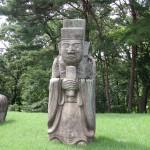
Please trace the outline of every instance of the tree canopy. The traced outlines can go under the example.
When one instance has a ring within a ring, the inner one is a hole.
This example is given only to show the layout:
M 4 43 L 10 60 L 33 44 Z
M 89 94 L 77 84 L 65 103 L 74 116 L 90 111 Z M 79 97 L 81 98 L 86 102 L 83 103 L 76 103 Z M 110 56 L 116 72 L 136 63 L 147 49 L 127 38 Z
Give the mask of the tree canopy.
M 86 19 L 86 40 L 91 42 L 90 52 L 96 60 L 97 69 L 96 84 L 96 112 L 118 112 L 122 113 L 127 112 L 138 112 L 145 113 L 150 111 L 150 38 L 150 24 L 150 2 L 146 0 L 76 0 L 9 0 L 9 1 L 5 0 L 0 3 L 0 16 L 7 16 L 7 21 L 1 25 L 0 34 L 0 41 L 9 42 L 9 46 L 6 45 L 5 52 L 0 52 L 0 92 L 4 94 L 9 98 L 10 110 L 25 111 L 38 111 L 47 112 L 48 92 L 48 86 L 51 73 L 51 68 L 53 60 L 58 54 L 58 44 L 60 40 L 60 32 L 62 25 L 62 20 L 68 18 L 72 19 L 81 18 Z

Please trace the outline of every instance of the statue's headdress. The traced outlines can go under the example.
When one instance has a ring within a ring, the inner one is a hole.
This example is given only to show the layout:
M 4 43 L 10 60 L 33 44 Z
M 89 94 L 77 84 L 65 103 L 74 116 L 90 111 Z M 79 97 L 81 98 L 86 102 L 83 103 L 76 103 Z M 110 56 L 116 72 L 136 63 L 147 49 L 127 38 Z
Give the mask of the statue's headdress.
M 88 51 L 90 44 L 90 43 L 85 41 L 85 20 L 83 19 L 65 19 L 67 20 L 63 20 L 63 28 L 61 30 L 61 39 L 64 40 L 83 40 L 84 46 L 84 55 L 86 56 L 88 55 Z
M 85 20 L 83 19 L 67 19 L 63 21 L 63 28 L 61 30 L 61 39 L 64 40 L 85 40 Z

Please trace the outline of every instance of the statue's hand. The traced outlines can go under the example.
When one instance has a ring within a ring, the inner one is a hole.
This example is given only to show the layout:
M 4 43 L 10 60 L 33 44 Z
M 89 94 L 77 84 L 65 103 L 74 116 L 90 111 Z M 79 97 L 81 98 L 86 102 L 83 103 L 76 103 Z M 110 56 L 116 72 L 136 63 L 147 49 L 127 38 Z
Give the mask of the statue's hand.
M 65 90 L 74 90 L 74 91 L 78 89 L 78 82 L 76 80 L 68 79 L 64 78 L 66 79 L 63 79 L 62 84 L 62 88 Z

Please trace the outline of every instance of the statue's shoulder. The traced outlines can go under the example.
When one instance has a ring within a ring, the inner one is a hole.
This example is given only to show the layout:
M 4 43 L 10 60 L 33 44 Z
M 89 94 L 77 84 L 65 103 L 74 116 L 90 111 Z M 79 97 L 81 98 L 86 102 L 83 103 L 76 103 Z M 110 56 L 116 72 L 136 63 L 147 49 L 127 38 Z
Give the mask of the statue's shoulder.
M 66 73 L 65 69 L 66 71 L 66 66 L 62 59 L 62 58 L 59 54 L 54 60 L 52 68 L 52 78 L 56 78 L 65 77 L 65 71 Z
M 57 58 L 56 56 L 53 62 L 52 69 L 52 78 L 58 78 L 60 76 L 59 71 L 59 62 L 60 56 L 58 54 Z
M 64 63 L 61 56 L 59 54 L 58 56 L 54 58 L 54 60 L 53 64 L 63 64 L 61 63 L 65 64 Z
M 90 75 L 90 77 L 95 78 L 96 76 L 96 63 L 94 58 L 89 54 L 88 55 L 88 62 L 87 71 Z
M 85 59 L 82 60 L 77 68 L 77 77 L 82 79 L 83 78 L 88 78 L 86 79 L 90 78 L 89 79 L 95 78 L 96 70 L 95 71 L 96 66 L 95 68 L 96 64 L 95 66 L 95 60 L 90 54 L 86 56 Z
M 60 57 L 60 55 L 58 55 L 58 56 L 54 58 L 53 64 L 59 63 Z

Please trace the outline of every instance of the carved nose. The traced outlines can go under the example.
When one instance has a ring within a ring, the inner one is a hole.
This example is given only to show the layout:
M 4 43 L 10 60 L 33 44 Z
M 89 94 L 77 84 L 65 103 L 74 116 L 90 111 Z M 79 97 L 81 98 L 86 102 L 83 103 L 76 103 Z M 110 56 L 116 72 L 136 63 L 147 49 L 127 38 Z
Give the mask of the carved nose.
M 74 51 L 73 47 L 70 46 L 67 51 L 68 54 L 74 54 L 75 50 Z

